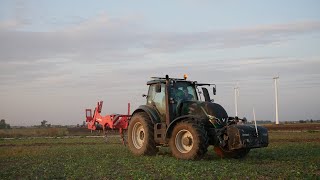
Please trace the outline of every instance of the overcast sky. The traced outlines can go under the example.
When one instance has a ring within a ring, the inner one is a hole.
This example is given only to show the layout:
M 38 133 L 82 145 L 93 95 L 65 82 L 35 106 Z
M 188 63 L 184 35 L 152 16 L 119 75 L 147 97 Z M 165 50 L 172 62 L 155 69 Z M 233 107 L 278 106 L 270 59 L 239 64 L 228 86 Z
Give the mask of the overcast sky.
M 303 0 L 233 1 L 186 0 L 168 1 L 132 1 L 70 0 L 66 1 L 58 0 L 0 0 L 0 118 L 12 125 L 39 125 L 43 119 L 52 124 L 81 124 L 85 119 L 84 108 L 93 108 L 98 100 L 104 100 L 103 113 L 125 113 L 129 101 L 134 109 L 146 101 L 141 95 L 147 92 L 146 81 L 153 76 L 164 76 L 168 74 L 173 77 L 183 77 L 183 74 L 188 74 L 190 80 L 217 84 L 217 96 L 214 97 L 216 102 L 224 106 L 230 116 L 235 116 L 234 99 L 234 88 L 237 83 L 240 88 L 239 99 L 239 115 L 252 119 L 252 110 L 254 106 L 257 119 L 275 121 L 275 98 L 273 76 L 279 76 L 279 122 L 306 119 L 320 119 L 320 10 L 320 1 Z

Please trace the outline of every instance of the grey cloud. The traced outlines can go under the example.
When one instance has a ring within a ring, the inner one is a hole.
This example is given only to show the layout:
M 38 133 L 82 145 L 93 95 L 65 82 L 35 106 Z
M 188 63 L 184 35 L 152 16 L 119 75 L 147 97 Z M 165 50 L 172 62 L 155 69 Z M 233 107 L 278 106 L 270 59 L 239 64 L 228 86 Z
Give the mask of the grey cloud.
M 0 62 L 1 71 L 0 76 L 0 90 L 10 87 L 10 88 L 19 87 L 30 84 L 39 84 L 38 81 L 44 78 L 48 78 L 53 77 L 55 78 L 64 74 L 68 74 L 70 73 L 62 68 L 69 62 L 55 59 L 49 60 L 35 60 L 34 62 L 22 61 L 12 61 L 7 63 L 3 62 Z
M 0 31 L 3 30 L 7 30 L 18 29 L 26 25 L 27 25 L 31 24 L 31 20 L 28 17 L 28 11 L 29 7 L 28 6 L 28 2 L 27 2 L 23 0 L 15 0 L 6 2 L 13 5 L 5 8 L 9 8 L 11 7 L 9 16 L 11 16 L 11 18 L 10 19 L 6 19 L 2 21 L 0 21 Z
M 306 22 L 299 22 L 287 24 L 279 24 L 253 27 L 237 29 L 225 30 L 214 30 L 206 32 L 182 33 L 177 33 L 155 34 L 151 35 L 151 42 L 147 43 L 146 42 L 146 46 L 156 51 L 166 52 L 167 51 L 175 51 L 189 49 L 213 49 L 230 48 L 254 45 L 258 45 L 262 44 L 264 45 L 277 42 L 286 41 L 290 39 L 294 36 L 308 33 L 319 32 L 320 30 L 320 22 L 317 21 L 313 22 L 308 21 Z
M 167 73 L 169 74 L 179 72 L 180 77 L 183 73 L 197 74 L 200 76 L 194 78 L 209 82 L 216 83 L 225 87 L 233 87 L 236 82 L 248 85 L 248 86 L 262 89 L 268 87 L 272 81 L 272 77 L 276 75 L 280 75 L 281 79 L 284 79 L 283 89 L 292 88 L 294 87 L 307 88 L 311 85 L 318 88 L 320 87 L 320 74 L 318 71 L 318 67 L 320 67 L 320 61 L 315 58 L 314 59 L 304 58 L 303 59 L 284 57 L 269 57 L 237 58 L 226 61 L 219 59 L 205 61 L 200 60 L 192 64 L 177 62 L 172 62 L 164 66 L 146 67 L 135 68 L 134 70 L 127 68 L 126 70 L 129 74 L 136 75 L 143 77 L 158 74 L 163 76 Z
M 297 35 L 315 32 L 319 32 L 320 28 L 320 22 L 302 22 L 254 27 L 226 30 L 214 30 L 206 32 L 181 33 L 177 32 L 166 33 L 156 32 L 146 32 L 146 29 L 141 28 L 138 23 L 133 23 L 128 20 L 124 21 L 117 19 L 109 19 L 108 17 L 102 16 L 92 20 L 84 22 L 71 28 L 53 32 L 31 32 L 11 30 L 0 30 L 0 61 L 23 60 L 31 60 L 50 57 L 64 56 L 66 54 L 73 54 L 79 61 L 88 59 L 93 60 L 100 59 L 100 61 L 125 60 L 131 60 L 138 56 L 142 58 L 147 54 L 154 53 L 167 53 L 190 50 L 230 48 L 273 43 L 287 40 L 292 38 Z

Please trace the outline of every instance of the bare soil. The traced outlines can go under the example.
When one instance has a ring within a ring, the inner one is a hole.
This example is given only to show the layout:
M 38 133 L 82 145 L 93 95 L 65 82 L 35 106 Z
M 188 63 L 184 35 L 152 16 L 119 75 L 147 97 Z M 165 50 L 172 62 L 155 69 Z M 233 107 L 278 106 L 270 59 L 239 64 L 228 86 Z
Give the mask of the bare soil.
M 268 130 L 273 131 L 320 131 L 320 123 L 299 123 L 295 124 L 281 124 L 277 125 L 275 124 L 271 124 L 261 125 L 267 128 Z

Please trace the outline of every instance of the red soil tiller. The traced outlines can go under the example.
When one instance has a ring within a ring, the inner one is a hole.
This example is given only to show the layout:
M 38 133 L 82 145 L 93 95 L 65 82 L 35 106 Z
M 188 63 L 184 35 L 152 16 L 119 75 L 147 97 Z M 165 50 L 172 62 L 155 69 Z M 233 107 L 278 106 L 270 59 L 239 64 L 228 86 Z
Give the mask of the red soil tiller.
M 126 144 L 123 130 L 126 130 L 128 127 L 128 121 L 129 121 L 131 117 L 130 112 L 130 103 L 128 103 L 128 113 L 127 115 L 121 114 L 114 114 L 103 116 L 100 114 L 102 109 L 103 101 L 99 101 L 101 102 L 98 102 L 96 107 L 94 110 L 93 115 L 91 109 L 86 109 L 86 120 L 88 127 L 88 129 L 93 130 L 98 130 L 102 128 L 106 138 L 107 136 L 107 130 L 119 130 L 120 135 L 122 142 L 124 145 Z

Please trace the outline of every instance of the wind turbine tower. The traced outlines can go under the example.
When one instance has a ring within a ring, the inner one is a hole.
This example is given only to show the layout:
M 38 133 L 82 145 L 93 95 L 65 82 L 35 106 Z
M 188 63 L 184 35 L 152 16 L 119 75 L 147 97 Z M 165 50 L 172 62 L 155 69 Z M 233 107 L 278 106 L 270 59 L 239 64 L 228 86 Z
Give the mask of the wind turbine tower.
M 238 83 L 237 85 L 234 89 L 235 103 L 235 116 L 238 116 L 238 104 L 239 90 Z
M 276 108 L 275 106 L 276 110 L 276 124 L 279 124 L 279 118 L 278 111 L 279 113 L 278 108 L 278 83 L 277 82 L 279 78 L 279 76 L 277 76 L 272 79 L 274 79 L 275 89 L 275 96 Z

